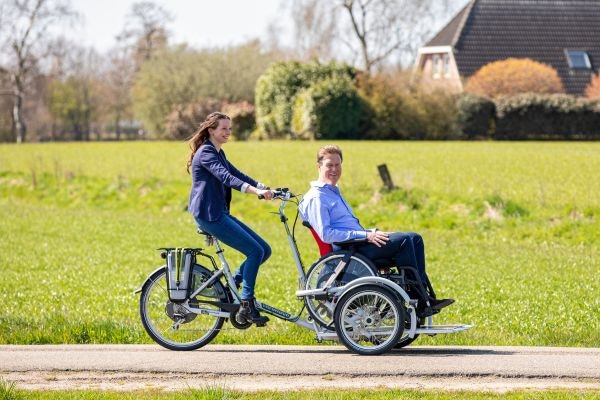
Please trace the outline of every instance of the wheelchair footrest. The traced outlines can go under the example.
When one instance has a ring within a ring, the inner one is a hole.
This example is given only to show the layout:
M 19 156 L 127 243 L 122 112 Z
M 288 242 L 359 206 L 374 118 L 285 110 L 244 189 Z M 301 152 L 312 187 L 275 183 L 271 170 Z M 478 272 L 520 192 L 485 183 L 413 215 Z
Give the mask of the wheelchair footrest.
M 457 324 L 453 325 L 439 325 L 423 326 L 416 329 L 416 334 L 424 334 L 431 335 L 440 334 L 455 333 L 463 331 L 469 329 L 473 327 L 472 325 L 462 324 Z

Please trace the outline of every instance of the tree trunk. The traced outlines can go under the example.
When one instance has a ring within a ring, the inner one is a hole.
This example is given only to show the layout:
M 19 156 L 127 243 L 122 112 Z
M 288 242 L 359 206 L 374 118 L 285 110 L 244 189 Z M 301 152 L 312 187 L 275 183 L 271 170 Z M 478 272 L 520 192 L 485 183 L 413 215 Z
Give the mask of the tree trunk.
M 26 133 L 26 126 L 22 116 L 22 93 L 18 92 L 14 97 L 13 110 L 12 114 L 14 127 L 16 136 L 16 143 L 22 143 L 25 141 Z
M 121 136 L 120 119 L 120 115 L 118 112 L 115 118 L 115 126 L 116 140 L 119 141 Z

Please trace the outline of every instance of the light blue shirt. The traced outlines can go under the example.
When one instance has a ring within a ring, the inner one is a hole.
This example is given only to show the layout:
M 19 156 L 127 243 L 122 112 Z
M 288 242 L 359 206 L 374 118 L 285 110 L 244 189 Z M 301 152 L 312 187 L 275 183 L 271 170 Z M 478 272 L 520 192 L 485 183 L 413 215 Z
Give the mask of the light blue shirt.
M 367 236 L 367 230 L 360 225 L 359 220 L 355 217 L 351 208 L 341 194 L 338 187 L 327 184 L 317 181 L 312 181 L 310 189 L 303 197 L 298 207 L 301 218 L 305 221 L 309 222 L 318 235 L 324 242 L 329 243 L 340 242 L 353 239 L 365 239 Z

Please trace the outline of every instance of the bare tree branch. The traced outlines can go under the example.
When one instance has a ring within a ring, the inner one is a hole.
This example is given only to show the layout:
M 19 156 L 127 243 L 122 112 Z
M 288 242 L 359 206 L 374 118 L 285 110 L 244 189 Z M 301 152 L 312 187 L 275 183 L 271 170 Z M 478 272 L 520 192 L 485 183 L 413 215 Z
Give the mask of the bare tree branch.
M 13 109 L 13 122 L 17 143 L 25 140 L 27 130 L 22 111 L 24 99 L 28 90 L 28 81 L 31 70 L 35 65 L 49 39 L 48 28 L 51 24 L 67 20 L 75 15 L 67 0 L 7 0 L 2 3 L 1 11 L 2 21 L 0 28 L 0 44 L 2 48 L 11 49 L 12 53 L 0 54 L 6 61 L 5 69 L 8 70 L 15 95 Z

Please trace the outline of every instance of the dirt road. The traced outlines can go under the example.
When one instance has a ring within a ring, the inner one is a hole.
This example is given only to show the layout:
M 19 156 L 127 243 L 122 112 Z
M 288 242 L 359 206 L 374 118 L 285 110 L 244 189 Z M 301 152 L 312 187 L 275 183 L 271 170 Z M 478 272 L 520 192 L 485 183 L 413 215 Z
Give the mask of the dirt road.
M 17 383 L 17 387 L 27 389 L 66 389 L 89 388 L 124 390 L 158 388 L 166 390 L 207 387 L 222 387 L 244 390 L 277 389 L 282 390 L 321 388 L 350 388 L 395 387 L 407 388 L 484 390 L 503 391 L 522 388 L 571 388 L 600 390 L 600 348 L 496 347 L 413 347 L 379 356 L 359 356 L 351 353 L 341 346 L 238 346 L 210 345 L 200 350 L 189 352 L 172 352 L 155 345 L 46 345 L 42 346 L 0 346 L 0 379 Z

